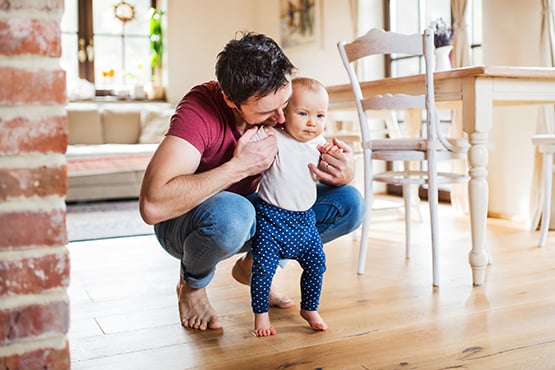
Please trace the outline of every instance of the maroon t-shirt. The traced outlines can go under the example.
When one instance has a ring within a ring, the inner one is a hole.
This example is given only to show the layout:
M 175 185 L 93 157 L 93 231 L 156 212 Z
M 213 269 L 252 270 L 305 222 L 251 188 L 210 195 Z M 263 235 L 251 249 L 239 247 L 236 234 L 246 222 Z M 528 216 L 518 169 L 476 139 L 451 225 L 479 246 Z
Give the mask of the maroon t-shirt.
M 216 81 L 211 81 L 192 88 L 181 100 L 178 104 L 170 122 L 170 126 L 167 134 L 182 138 L 194 146 L 201 153 L 201 159 L 196 173 L 201 173 L 219 166 L 231 159 L 238 140 L 242 134 L 237 130 L 232 109 L 228 107 Z M 227 190 L 243 195 L 247 195 L 255 191 L 261 176 L 255 175 L 244 179 L 230 186 Z

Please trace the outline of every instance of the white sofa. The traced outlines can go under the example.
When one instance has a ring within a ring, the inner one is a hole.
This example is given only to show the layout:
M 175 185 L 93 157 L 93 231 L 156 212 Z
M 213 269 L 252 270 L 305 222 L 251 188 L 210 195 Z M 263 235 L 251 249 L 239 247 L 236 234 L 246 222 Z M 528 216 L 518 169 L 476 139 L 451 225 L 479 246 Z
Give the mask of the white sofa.
M 135 102 L 108 103 L 86 102 L 80 103 L 69 103 L 66 107 L 68 118 L 68 148 L 66 154 L 68 182 L 67 202 L 88 201 L 130 198 L 138 198 L 141 181 L 148 162 L 167 130 L 174 107 L 167 103 Z

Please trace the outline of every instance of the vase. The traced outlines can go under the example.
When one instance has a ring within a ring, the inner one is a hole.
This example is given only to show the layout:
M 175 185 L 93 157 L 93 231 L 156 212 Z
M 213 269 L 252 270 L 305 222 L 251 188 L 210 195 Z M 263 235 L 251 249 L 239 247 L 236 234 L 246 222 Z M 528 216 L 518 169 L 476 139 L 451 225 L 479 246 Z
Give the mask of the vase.
M 439 72 L 444 71 L 451 69 L 450 53 L 453 47 L 452 45 L 445 45 L 447 46 L 442 46 L 435 49 L 435 71 Z

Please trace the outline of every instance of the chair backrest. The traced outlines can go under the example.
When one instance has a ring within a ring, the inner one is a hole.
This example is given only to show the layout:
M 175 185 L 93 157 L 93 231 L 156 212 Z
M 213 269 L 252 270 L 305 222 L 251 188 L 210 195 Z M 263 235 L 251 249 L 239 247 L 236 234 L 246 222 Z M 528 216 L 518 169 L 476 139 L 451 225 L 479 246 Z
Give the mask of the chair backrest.
M 426 109 L 427 135 L 429 140 L 434 140 L 437 134 L 437 126 L 435 110 L 433 71 L 434 42 L 433 38 L 434 34 L 432 29 L 427 29 L 421 34 L 413 34 L 409 35 L 393 32 L 388 32 L 378 28 L 374 28 L 351 42 L 339 41 L 338 47 L 343 63 L 346 69 L 352 86 L 361 125 L 361 136 L 364 144 L 371 140 L 366 114 L 366 110 L 400 110 L 413 108 Z M 388 94 L 373 96 L 363 96 L 361 86 L 354 67 L 355 61 L 374 55 L 385 55 L 387 54 L 399 54 L 411 56 L 423 56 L 425 67 L 425 93 L 420 95 L 394 94 Z

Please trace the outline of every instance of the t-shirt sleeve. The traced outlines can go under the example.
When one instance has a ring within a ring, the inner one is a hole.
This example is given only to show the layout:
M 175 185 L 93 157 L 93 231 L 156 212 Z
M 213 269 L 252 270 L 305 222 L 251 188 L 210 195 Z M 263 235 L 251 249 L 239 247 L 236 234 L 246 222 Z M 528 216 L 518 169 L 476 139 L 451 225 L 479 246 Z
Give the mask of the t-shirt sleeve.
M 179 137 L 190 143 L 202 154 L 210 144 L 209 139 L 211 136 L 211 130 L 215 126 L 207 124 L 212 112 L 210 112 L 197 102 L 198 98 L 191 94 L 188 94 L 187 99 L 183 99 L 178 105 L 175 112 L 171 117 L 169 129 L 166 135 L 171 135 Z

